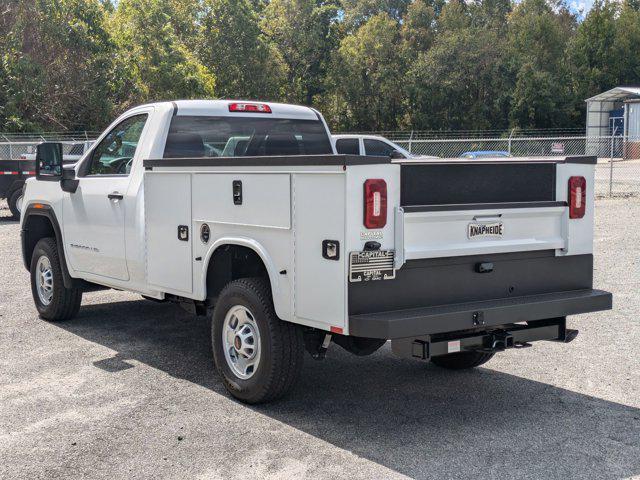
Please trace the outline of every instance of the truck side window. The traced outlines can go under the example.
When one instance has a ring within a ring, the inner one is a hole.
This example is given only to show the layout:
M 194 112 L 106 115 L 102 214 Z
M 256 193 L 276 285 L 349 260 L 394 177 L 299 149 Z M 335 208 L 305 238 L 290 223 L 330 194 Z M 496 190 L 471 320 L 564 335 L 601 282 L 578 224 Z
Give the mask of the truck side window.
M 336 149 L 338 154 L 342 154 L 359 155 L 359 140 L 356 138 L 343 138 L 336 141 Z
M 375 156 L 381 156 L 388 157 L 394 149 L 393 146 L 381 141 L 372 139 L 364 139 L 364 146 L 366 155 Z
M 148 114 L 142 114 L 133 116 L 124 120 L 110 131 L 96 147 L 91 155 L 90 164 L 86 173 L 88 175 L 127 175 L 130 173 L 131 165 L 143 129 L 147 119 Z

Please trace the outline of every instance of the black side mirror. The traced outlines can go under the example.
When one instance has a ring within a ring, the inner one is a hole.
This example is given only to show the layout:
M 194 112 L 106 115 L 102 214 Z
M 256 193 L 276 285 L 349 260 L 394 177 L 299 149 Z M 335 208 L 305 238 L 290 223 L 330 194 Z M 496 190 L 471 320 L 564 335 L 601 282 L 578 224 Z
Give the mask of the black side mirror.
M 390 154 L 390 158 L 393 159 L 404 159 L 405 157 L 402 153 L 396 150 L 393 150 Z
M 62 145 L 61 143 L 53 142 L 45 142 L 37 145 L 36 159 L 36 163 L 35 167 L 36 171 L 36 177 L 38 180 L 51 181 L 59 181 L 62 177 L 63 160 Z

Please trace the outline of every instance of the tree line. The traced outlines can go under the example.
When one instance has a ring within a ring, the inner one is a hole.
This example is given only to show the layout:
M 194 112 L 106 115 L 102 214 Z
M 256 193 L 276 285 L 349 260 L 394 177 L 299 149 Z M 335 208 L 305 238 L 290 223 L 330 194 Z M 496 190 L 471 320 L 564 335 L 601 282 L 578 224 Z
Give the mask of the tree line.
M 101 130 L 115 115 L 136 104 L 156 100 L 186 98 L 234 98 L 270 100 L 312 105 L 321 110 L 334 130 L 465 129 L 542 128 L 584 126 L 585 98 L 617 85 L 640 83 L 640 0 L 598 0 L 583 19 L 560 0 L 349 0 L 3 0 L 0 10 L 0 131 L 77 130 Z

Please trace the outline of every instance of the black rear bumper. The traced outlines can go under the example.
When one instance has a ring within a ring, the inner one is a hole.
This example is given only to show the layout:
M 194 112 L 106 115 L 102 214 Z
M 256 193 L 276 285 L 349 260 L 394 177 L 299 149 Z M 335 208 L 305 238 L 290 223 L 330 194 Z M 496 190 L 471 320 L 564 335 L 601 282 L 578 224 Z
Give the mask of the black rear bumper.
M 564 317 L 570 315 L 612 309 L 612 295 L 608 292 L 590 289 L 568 291 L 524 296 L 503 299 L 482 301 L 372 313 L 357 314 L 349 316 L 349 335 L 374 338 L 394 339 L 498 326 L 512 323 Z

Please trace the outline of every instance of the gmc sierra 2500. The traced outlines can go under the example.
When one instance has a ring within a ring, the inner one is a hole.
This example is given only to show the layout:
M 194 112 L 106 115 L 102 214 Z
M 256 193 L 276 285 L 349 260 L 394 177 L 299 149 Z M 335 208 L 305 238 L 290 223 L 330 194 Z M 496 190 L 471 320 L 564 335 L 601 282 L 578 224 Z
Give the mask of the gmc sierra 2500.
M 137 292 L 148 298 L 176 302 L 196 313 L 210 316 L 213 360 L 229 392 L 242 401 L 253 403 L 275 399 L 290 389 L 300 370 L 305 349 L 320 359 L 332 341 L 354 354 L 369 355 L 390 339 L 395 353 L 453 369 L 480 366 L 499 351 L 527 347 L 535 340 L 571 341 L 578 332 L 566 327 L 566 316 L 611 308 L 611 294 L 592 288 L 593 183 L 595 158 L 585 157 L 394 160 L 383 157 L 336 155 L 323 117 L 311 108 L 281 104 L 219 100 L 163 102 L 136 107 L 117 119 L 73 168 L 64 168 L 59 144 L 39 145 L 35 179 L 28 179 L 21 222 L 24 263 L 31 274 L 33 298 L 41 318 L 51 321 L 67 320 L 78 313 L 83 292 L 108 287 Z

